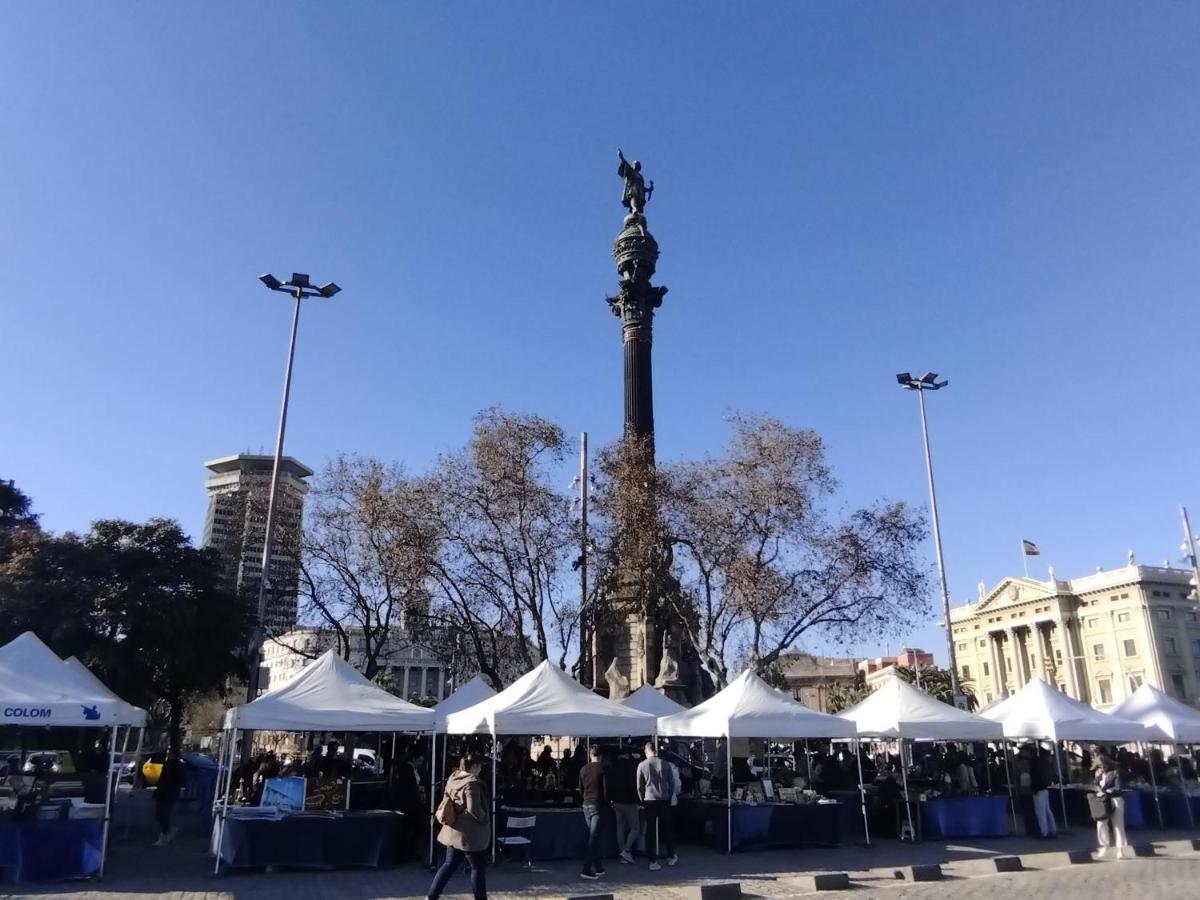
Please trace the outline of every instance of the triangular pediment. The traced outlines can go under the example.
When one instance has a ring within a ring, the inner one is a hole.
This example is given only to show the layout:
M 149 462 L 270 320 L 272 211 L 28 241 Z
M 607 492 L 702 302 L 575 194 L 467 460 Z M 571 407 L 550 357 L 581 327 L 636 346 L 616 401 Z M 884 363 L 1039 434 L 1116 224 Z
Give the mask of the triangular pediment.
M 1052 589 L 1047 583 L 1024 577 L 1010 577 L 1003 580 L 983 596 L 976 607 L 976 613 L 985 610 L 993 612 L 1011 607 L 1016 608 L 1032 602 L 1038 602 L 1057 596 L 1057 591 Z

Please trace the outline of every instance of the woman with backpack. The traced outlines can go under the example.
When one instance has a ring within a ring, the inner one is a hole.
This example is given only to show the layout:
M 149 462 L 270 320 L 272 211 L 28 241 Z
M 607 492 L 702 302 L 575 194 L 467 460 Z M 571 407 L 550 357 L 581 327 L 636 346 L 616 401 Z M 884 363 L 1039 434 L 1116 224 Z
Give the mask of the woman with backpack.
M 491 812 L 488 804 L 486 787 L 479 776 L 483 766 L 483 759 L 479 754 L 469 753 L 463 756 L 459 767 L 449 778 L 441 801 L 436 812 L 436 819 L 442 826 L 437 840 L 446 847 L 445 861 L 435 875 L 427 896 L 427 900 L 439 898 L 447 883 L 459 868 L 465 857 L 470 868 L 474 900 L 487 900 L 486 873 L 487 851 L 491 843 Z

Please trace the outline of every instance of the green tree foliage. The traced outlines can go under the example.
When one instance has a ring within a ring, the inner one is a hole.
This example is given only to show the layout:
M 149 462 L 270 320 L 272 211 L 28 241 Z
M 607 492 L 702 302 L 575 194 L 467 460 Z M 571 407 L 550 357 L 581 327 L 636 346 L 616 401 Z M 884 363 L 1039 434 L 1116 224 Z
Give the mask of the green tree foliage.
M 828 712 L 837 713 L 854 706 L 871 695 L 872 690 L 866 683 L 863 677 L 859 675 L 853 683 L 832 685 L 828 690 L 827 699 Z
M 949 670 L 934 666 L 920 668 L 919 673 L 913 668 L 897 666 L 896 675 L 914 686 L 919 682 L 921 689 L 927 693 L 948 704 L 953 704 L 953 693 Z M 960 690 L 966 699 L 968 710 L 973 712 L 978 706 L 977 697 L 970 679 L 959 678 Z

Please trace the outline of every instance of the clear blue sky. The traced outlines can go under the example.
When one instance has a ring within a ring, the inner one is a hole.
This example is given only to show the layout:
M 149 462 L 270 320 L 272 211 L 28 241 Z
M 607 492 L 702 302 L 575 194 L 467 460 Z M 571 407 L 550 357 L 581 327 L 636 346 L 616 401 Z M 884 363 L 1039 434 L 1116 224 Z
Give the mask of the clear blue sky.
M 50 529 L 84 529 L 94 517 L 173 515 L 198 537 L 205 507 L 202 459 L 272 445 L 288 323 L 288 302 L 254 280 L 264 270 L 338 280 L 345 293 L 304 310 L 287 451 L 315 466 L 340 449 L 378 455 L 418 468 L 467 437 L 473 412 L 492 403 L 542 413 L 602 444 L 618 435 L 621 417 L 619 326 L 603 302 L 615 283 L 609 248 L 622 219 L 614 153 L 620 144 L 658 185 L 648 215 L 663 250 L 658 277 L 671 288 L 656 325 L 656 409 L 660 451 L 665 458 L 719 449 L 727 410 L 765 411 L 824 434 L 848 505 L 887 496 L 926 503 L 915 398 L 894 385 L 895 371 L 936 369 L 953 382 L 929 404 L 951 587 L 957 601 L 1019 568 L 1018 537 L 1034 538 L 1062 577 L 1120 564 L 1131 546 L 1146 563 L 1179 557 L 1178 501 L 1200 505 L 1195 479 L 1200 270 L 1200 6 L 1184 2 L 1092 3 L 409 3 L 3 4 L 0 68 L 0 384 L 0 471 L 30 492 Z M 911 636 L 942 655 L 940 632 L 929 626 Z

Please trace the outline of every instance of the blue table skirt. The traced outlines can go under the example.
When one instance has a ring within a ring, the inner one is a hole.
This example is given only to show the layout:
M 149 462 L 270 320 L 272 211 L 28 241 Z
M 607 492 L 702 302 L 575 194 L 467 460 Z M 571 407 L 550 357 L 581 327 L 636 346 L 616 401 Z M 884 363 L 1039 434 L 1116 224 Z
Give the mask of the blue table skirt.
M 1163 816 L 1164 826 L 1168 828 L 1193 828 L 1186 804 L 1190 803 L 1193 818 L 1196 825 L 1200 827 L 1200 796 L 1188 796 L 1176 791 L 1161 791 L 1159 797 Z M 1154 798 L 1152 793 L 1146 793 L 1143 802 L 1147 811 L 1147 817 L 1156 822 L 1155 814 L 1152 809 Z
M 814 846 L 836 846 L 841 844 L 843 804 L 837 803 L 823 804 L 766 803 L 757 805 L 735 804 L 732 809 L 733 847 L 734 851 L 779 847 Z M 677 809 L 676 834 L 679 839 L 705 844 L 724 852 L 728 845 L 728 811 L 725 801 L 704 801 L 684 798 Z
M 979 796 L 930 799 L 920 804 L 922 838 L 927 839 L 1006 836 L 1010 834 L 1008 797 L 1003 796 Z
M 11 880 L 18 882 L 51 881 L 89 876 L 100 872 L 103 832 L 103 819 L 64 819 L 56 820 L 0 821 L 0 868 L 11 873 Z
M 1147 828 L 1149 822 L 1157 822 L 1153 808 L 1154 801 L 1152 792 L 1130 790 L 1121 792 L 1125 802 L 1125 826 L 1127 830 L 1139 830 Z M 1091 790 L 1069 789 L 1064 792 L 1066 800 L 1067 827 L 1086 827 L 1094 825 L 1086 799 Z M 1058 788 L 1051 788 L 1049 792 L 1051 810 L 1059 827 L 1064 827 L 1061 801 Z M 1164 817 L 1167 810 L 1164 805 Z
M 227 818 L 221 836 L 220 854 L 223 862 L 232 868 L 292 867 L 301 868 L 370 867 L 380 868 L 395 865 L 403 818 L 397 813 L 379 811 L 370 813 L 340 813 L 335 816 L 292 814 L 277 820 L 263 820 Z
M 496 820 L 497 836 L 510 835 L 528 837 L 532 842 L 528 849 L 528 859 L 533 860 L 548 860 L 570 858 L 582 859 L 587 844 L 588 832 L 582 807 L 520 807 L 500 806 Z M 601 839 L 601 855 L 605 858 L 615 858 L 618 852 L 613 814 L 610 808 L 602 813 Z M 532 829 L 510 831 L 507 827 L 508 817 L 519 818 L 535 817 L 536 821 Z M 518 849 L 515 856 L 522 858 L 526 855 Z

